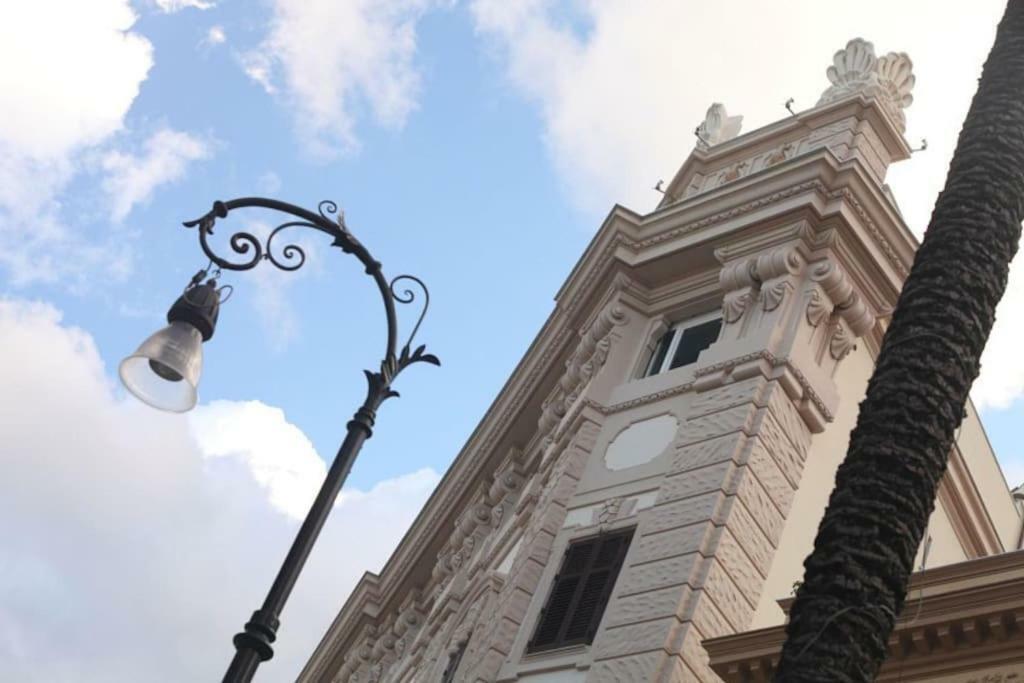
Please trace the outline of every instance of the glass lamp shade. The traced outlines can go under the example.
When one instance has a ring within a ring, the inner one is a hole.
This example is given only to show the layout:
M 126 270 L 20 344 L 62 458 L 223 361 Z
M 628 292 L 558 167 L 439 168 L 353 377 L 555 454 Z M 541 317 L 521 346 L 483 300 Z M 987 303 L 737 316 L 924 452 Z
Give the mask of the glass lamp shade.
M 176 321 L 152 335 L 141 344 L 136 352 L 123 360 L 119 368 L 119 375 L 126 388 L 138 398 L 147 404 L 158 409 L 173 412 L 184 412 L 189 410 L 197 403 L 197 388 L 202 366 L 202 334 L 192 325 L 183 321 Z

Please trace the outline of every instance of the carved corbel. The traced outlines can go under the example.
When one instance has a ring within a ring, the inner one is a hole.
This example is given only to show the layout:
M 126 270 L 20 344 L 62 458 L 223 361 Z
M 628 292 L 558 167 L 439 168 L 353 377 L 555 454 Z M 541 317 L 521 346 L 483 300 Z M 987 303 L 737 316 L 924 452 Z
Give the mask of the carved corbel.
M 726 323 L 733 323 L 739 320 L 755 298 L 760 298 L 764 312 L 771 312 L 780 306 L 787 293 L 793 289 L 792 276 L 798 274 L 803 266 L 803 261 L 797 249 L 792 246 L 783 246 L 751 258 L 730 263 L 724 266 L 719 276 L 720 285 L 725 293 L 723 299 L 723 317 Z
M 399 612 L 392 629 L 395 639 L 394 650 L 400 658 L 407 652 L 409 644 L 423 624 L 425 616 L 419 607 L 418 602 L 414 599 L 408 602 Z
M 870 330 L 874 326 L 876 318 L 858 293 L 843 270 L 831 260 L 827 260 L 815 266 L 812 276 L 812 280 L 817 281 L 834 304 L 834 310 L 846 321 L 854 335 L 858 337 Z
M 799 253 L 796 248 L 787 246 L 778 248 L 758 257 L 754 269 L 757 279 L 761 283 L 760 294 L 764 311 L 771 312 L 780 306 L 788 293 L 794 289 L 793 276 L 800 272 L 803 262 Z
M 723 319 L 728 324 L 734 323 L 740 320 L 751 300 L 754 292 L 760 283 L 756 270 L 756 259 L 747 259 L 725 265 L 719 273 L 719 283 L 724 293 L 723 302 Z
M 844 271 L 833 260 L 825 260 L 815 265 L 811 274 L 811 280 L 819 284 L 829 302 L 816 291 L 812 292 L 807 309 L 807 320 L 815 328 L 828 318 L 835 318 L 828 332 L 828 342 L 830 355 L 836 360 L 841 360 L 854 348 L 855 340 L 870 330 L 876 322 L 876 318 L 855 288 Z
M 782 246 L 757 256 L 754 261 L 752 277 L 762 284 L 779 276 L 798 274 L 804 264 L 796 246 Z
M 602 366 L 607 358 L 611 343 L 609 336 L 614 328 L 625 324 L 628 320 L 625 308 L 617 302 L 613 301 L 599 314 L 588 330 L 580 335 L 581 339 L 575 351 L 566 362 L 566 370 L 552 393 L 542 406 L 542 413 L 538 423 L 538 431 L 543 434 L 549 434 L 565 415 L 567 410 Z
M 770 284 L 765 286 L 762 290 L 762 301 L 764 311 L 770 312 L 776 309 L 780 306 L 786 295 L 793 287 L 792 283 L 785 279 L 779 279 Z
M 832 306 L 821 295 L 817 289 L 813 289 L 810 293 L 806 311 L 806 318 L 811 327 L 817 327 L 830 317 L 832 310 Z
M 348 653 L 336 676 L 336 680 L 351 683 L 359 680 L 358 672 L 361 668 L 370 663 L 372 655 L 372 647 L 376 633 L 376 628 L 371 625 L 367 625 L 362 633 L 360 645 Z
M 833 328 L 829 343 L 830 354 L 834 360 L 841 361 L 855 346 L 855 339 L 842 322 L 838 320 L 833 324 Z
M 748 290 L 744 292 L 731 292 L 726 294 L 723 298 L 722 312 L 725 323 L 730 324 L 737 322 L 743 315 L 751 299 L 751 294 Z

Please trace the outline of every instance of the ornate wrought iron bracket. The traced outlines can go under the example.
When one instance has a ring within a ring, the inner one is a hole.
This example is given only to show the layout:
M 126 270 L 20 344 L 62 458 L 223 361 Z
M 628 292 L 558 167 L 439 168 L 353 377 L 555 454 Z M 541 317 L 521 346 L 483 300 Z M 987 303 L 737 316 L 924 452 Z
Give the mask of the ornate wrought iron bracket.
M 413 275 L 401 274 L 389 281 L 383 275 L 381 265 L 350 231 L 345 223 L 344 214 L 332 200 L 320 201 L 316 213 L 290 203 L 259 197 L 245 197 L 214 203 L 210 211 L 197 219 L 182 223 L 185 227 L 198 229 L 200 247 L 209 260 L 222 270 L 248 271 L 265 262 L 283 271 L 296 271 L 306 263 L 306 251 L 296 242 L 288 243 L 278 249 L 275 240 L 284 231 L 291 228 L 306 228 L 323 233 L 332 238 L 332 245 L 357 258 L 374 281 L 381 295 L 387 323 L 387 341 L 379 371 L 367 373 L 370 394 L 381 393 L 380 401 L 398 394 L 390 389 L 390 385 L 398 374 L 408 366 L 418 362 L 440 365 L 440 360 L 421 345 L 413 349 L 412 344 L 429 308 L 429 291 L 423 281 Z M 263 241 L 250 231 L 237 231 L 228 238 L 228 246 L 240 259 L 227 258 L 215 251 L 209 242 L 217 220 L 226 218 L 232 210 L 255 207 L 277 211 L 294 217 L 273 228 Z M 422 290 L 423 304 L 412 330 L 402 346 L 398 347 L 398 326 L 395 303 L 406 305 L 417 301 L 418 294 L 409 284 Z

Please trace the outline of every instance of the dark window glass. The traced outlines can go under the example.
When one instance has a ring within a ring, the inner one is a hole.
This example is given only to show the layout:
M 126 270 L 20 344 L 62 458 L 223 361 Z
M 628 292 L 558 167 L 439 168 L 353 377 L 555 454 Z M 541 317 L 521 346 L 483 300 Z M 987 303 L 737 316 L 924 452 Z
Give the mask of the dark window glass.
M 592 643 L 632 537 L 632 530 L 573 542 L 567 550 L 532 639 L 528 647 L 529 653 L 571 645 Z
M 451 683 L 454 679 L 454 677 L 462 658 L 468 643 L 468 639 L 461 643 L 456 651 L 450 655 L 448 664 L 442 675 L 441 683 Z
M 721 329 L 722 319 L 717 319 L 687 328 L 683 331 L 670 365 L 669 370 L 694 363 L 701 352 L 717 340 Z
M 647 375 L 653 375 L 659 373 L 661 369 L 676 330 L 670 329 L 660 339 L 655 349 L 647 370 Z

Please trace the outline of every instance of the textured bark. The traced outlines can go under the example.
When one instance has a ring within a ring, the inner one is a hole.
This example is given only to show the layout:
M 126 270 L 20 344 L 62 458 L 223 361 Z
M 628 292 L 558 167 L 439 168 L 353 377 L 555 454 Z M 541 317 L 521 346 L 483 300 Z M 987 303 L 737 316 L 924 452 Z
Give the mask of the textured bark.
M 994 310 L 1005 289 L 1009 263 L 1016 251 L 1024 212 L 1024 0 L 1010 0 L 957 145 L 946 182 L 886 333 L 874 372 L 811 555 L 805 561 L 805 577 L 793 605 L 776 681 L 872 681 L 884 660 L 895 619 L 903 606 L 912 564 L 923 535 L 971 385 L 980 367 L 979 358 L 994 321 Z

